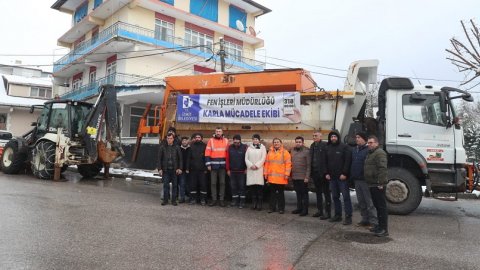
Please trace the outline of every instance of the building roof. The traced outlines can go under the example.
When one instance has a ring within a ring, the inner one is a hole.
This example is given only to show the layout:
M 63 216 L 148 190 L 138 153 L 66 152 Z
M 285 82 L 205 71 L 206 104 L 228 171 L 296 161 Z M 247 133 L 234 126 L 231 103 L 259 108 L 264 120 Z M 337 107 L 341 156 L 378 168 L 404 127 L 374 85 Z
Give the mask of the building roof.
M 262 12 L 262 13 L 258 15 L 257 16 L 257 17 L 261 15 L 263 15 L 272 11 L 268 8 L 254 1 L 250 0 L 241 0 L 244 2 L 256 7 L 257 8 L 263 11 Z
M 0 81 L 0 106 L 4 106 L 23 107 L 29 107 L 33 105 L 39 105 L 43 104 L 47 100 L 41 99 L 29 98 L 23 97 L 19 97 L 11 96 L 7 95 L 6 91 L 5 86 L 2 81 L 1 83 Z M 4 75 L 0 74 L 0 76 L 6 76 L 8 75 Z
M 26 85 L 41 86 L 45 87 L 52 88 L 52 80 L 49 78 L 37 78 L 39 77 L 34 78 L 26 77 L 15 75 L 2 75 L 0 74 L 8 83 L 13 84 Z

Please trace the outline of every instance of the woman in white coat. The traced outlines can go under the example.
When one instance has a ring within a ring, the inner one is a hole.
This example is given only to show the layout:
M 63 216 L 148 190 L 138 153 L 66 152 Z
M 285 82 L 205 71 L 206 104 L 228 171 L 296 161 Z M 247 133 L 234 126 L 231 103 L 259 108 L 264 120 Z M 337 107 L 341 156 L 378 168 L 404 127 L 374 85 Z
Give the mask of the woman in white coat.
M 264 145 L 260 143 L 260 136 L 257 134 L 255 134 L 251 137 L 253 142 L 248 148 L 245 155 L 245 160 L 247 167 L 247 177 L 246 184 L 249 190 L 252 195 L 252 210 L 262 210 L 264 177 L 263 174 L 263 168 L 266 156 L 266 149 Z

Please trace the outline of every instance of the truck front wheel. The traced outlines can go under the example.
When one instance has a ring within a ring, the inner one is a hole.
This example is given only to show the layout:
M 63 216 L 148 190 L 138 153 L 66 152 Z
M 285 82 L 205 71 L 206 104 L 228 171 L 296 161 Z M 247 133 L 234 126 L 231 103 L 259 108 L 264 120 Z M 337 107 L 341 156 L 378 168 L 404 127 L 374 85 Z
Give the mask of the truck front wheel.
M 14 140 L 10 140 L 5 146 L 3 152 L 1 163 L 2 171 L 7 174 L 18 174 L 21 170 L 25 168 L 25 163 L 27 159 L 26 153 L 22 153 L 19 151 L 18 142 Z
M 394 214 L 406 215 L 415 210 L 419 205 L 422 199 L 422 193 L 420 183 L 412 173 L 405 169 L 396 167 L 388 169 L 388 181 L 386 192 L 387 206 L 389 213 Z
M 35 176 L 40 179 L 52 179 L 54 175 L 55 153 L 55 143 L 48 141 L 40 141 L 35 147 L 33 151 L 31 165 L 32 171 Z

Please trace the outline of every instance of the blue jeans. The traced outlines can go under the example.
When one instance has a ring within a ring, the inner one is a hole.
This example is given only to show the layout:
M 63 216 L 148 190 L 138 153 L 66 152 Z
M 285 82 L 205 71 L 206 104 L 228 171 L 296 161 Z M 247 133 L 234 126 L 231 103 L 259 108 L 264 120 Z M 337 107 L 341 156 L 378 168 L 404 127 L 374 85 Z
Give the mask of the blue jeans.
M 172 183 L 172 200 L 176 200 L 177 188 L 177 177 L 176 173 L 174 169 L 168 169 L 163 171 L 162 179 L 163 183 L 163 200 L 168 201 L 170 198 L 170 183 Z
M 181 172 L 183 173 L 178 176 L 178 182 L 179 196 L 176 197 L 178 197 L 182 200 L 185 199 L 185 195 L 187 194 L 187 184 L 188 174 L 185 172 Z
M 335 216 L 342 216 L 342 205 L 340 201 L 340 194 L 342 194 L 344 206 L 345 214 L 346 217 L 351 217 L 352 215 L 352 207 L 349 189 L 348 181 L 346 180 L 342 181 L 338 178 L 336 178 L 332 177 L 330 181 L 330 189 L 332 194 L 332 198 L 334 203 L 335 212 Z

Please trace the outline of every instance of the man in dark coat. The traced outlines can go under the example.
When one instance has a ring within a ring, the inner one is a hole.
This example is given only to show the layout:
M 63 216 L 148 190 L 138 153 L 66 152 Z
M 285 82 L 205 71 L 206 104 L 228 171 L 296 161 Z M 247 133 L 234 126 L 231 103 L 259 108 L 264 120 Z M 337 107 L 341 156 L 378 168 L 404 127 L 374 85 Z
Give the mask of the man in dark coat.
M 352 161 L 350 173 L 350 180 L 354 182 L 357 199 L 361 214 L 362 220 L 356 225 L 365 227 L 374 226 L 377 224 L 377 219 L 374 206 L 371 198 L 370 191 L 368 185 L 365 180 L 364 173 L 364 165 L 366 157 L 368 153 L 367 140 L 367 135 L 363 132 L 358 132 L 356 135 L 356 141 L 357 145 L 352 150 Z
M 322 135 L 320 131 L 315 131 L 313 134 L 313 138 L 314 142 L 310 145 L 311 167 L 311 177 L 313 180 L 315 186 L 316 196 L 316 201 L 317 211 L 312 217 L 320 217 L 321 220 L 325 220 L 331 218 L 331 195 L 329 186 L 329 182 L 325 178 L 327 171 L 327 144 L 324 142 L 322 142 Z M 325 200 L 325 204 L 323 204 L 323 196 Z M 324 208 L 325 214 L 323 211 Z
M 190 151 L 190 146 L 189 144 L 190 142 L 188 137 L 182 137 L 181 140 L 181 147 L 180 145 L 182 156 L 182 161 L 183 167 L 181 168 L 182 172 L 178 177 L 179 181 L 178 182 L 178 188 L 180 196 L 179 197 L 179 203 L 184 203 L 185 201 L 185 196 L 189 194 L 188 191 L 188 173 L 186 172 L 187 168 L 187 160 L 188 154 Z
M 227 150 L 226 161 L 226 167 L 227 173 L 230 178 L 230 182 L 232 195 L 232 200 L 231 207 L 237 207 L 241 209 L 245 207 L 246 181 L 246 170 L 247 168 L 245 160 L 245 156 L 247 148 L 247 145 L 241 143 L 241 136 L 237 134 L 233 136 L 233 144 L 230 145 Z
M 206 145 L 203 141 L 203 137 L 201 133 L 197 133 L 192 136 L 192 142 L 190 146 L 190 150 L 187 155 L 187 159 L 186 170 L 190 177 L 189 189 L 190 193 L 190 204 L 195 204 L 198 200 L 202 205 L 206 205 L 207 191 L 207 181 L 206 176 L 207 172 L 207 168 L 205 164 L 205 159 L 204 152 L 205 154 Z
M 373 203 L 377 211 L 378 225 L 371 230 L 376 236 L 383 237 L 388 236 L 388 216 L 386 199 L 385 195 L 386 185 L 388 183 L 387 168 L 387 155 L 385 151 L 379 147 L 378 137 L 370 136 L 367 142 L 369 151 L 365 161 L 364 172 L 365 179 L 369 187 Z
M 168 134 L 166 140 L 167 144 L 160 148 L 159 153 L 159 158 L 158 167 L 159 175 L 162 176 L 164 197 L 161 205 L 165 205 L 168 203 L 170 196 L 170 183 L 172 183 L 172 205 L 176 206 L 177 204 L 176 200 L 177 190 L 177 176 L 182 173 L 181 169 L 183 165 L 183 162 L 180 147 L 174 144 L 174 134 Z
M 345 216 L 344 225 L 350 225 L 352 222 L 352 207 L 349 190 L 348 179 L 351 163 L 351 151 L 349 146 L 340 142 L 340 135 L 338 131 L 335 130 L 330 132 L 328 136 L 327 153 L 327 173 L 325 177 L 330 183 L 330 189 L 332 194 L 335 210 L 335 215 L 330 220 L 330 222 L 338 222 L 342 220 L 342 205 L 340 201 L 340 194 L 342 194 L 344 205 Z

